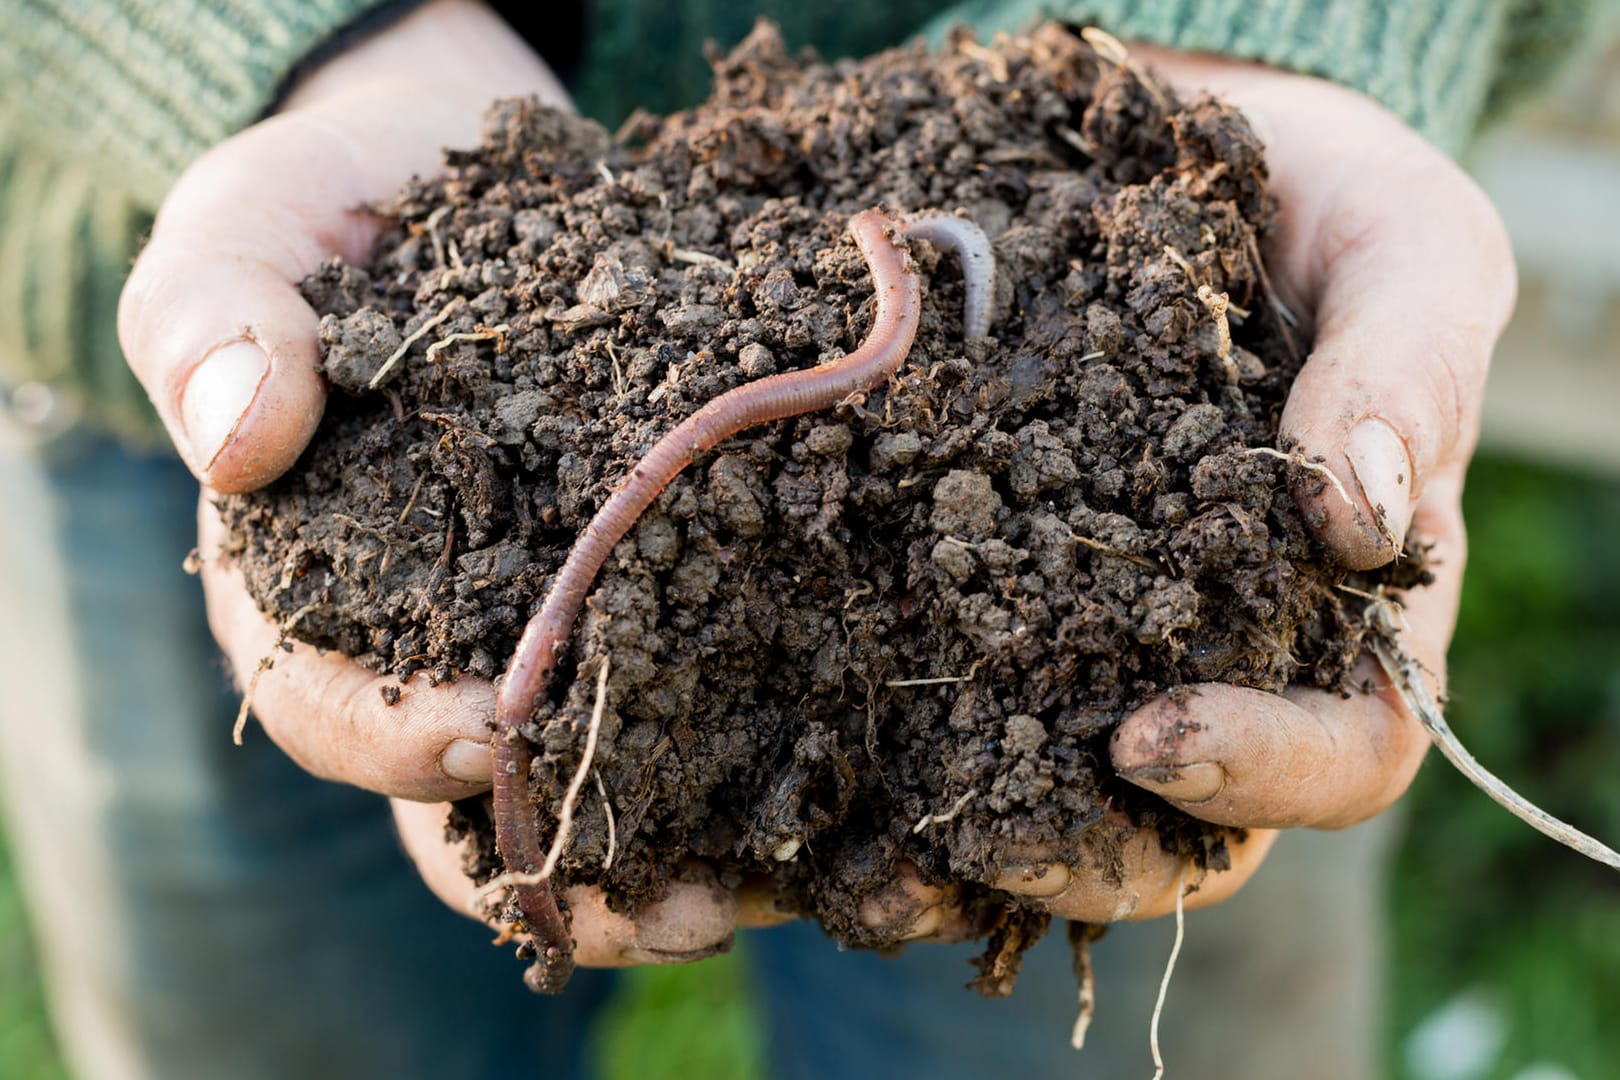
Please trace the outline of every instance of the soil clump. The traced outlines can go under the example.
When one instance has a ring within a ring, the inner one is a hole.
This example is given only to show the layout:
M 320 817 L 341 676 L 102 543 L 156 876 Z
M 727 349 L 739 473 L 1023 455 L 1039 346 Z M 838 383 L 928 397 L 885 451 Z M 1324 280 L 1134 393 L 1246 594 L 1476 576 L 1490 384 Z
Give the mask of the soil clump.
M 579 531 L 648 446 L 706 401 L 751 379 L 844 356 L 865 338 L 873 285 L 844 225 L 866 207 L 964 212 L 991 236 L 999 270 L 990 342 L 964 344 L 960 267 L 916 244 L 926 292 L 919 338 L 897 379 L 834 410 L 754 428 L 688 468 L 621 543 L 596 583 L 548 702 L 529 726 L 533 807 L 548 834 L 579 759 L 601 657 L 611 655 L 611 680 L 594 768 L 615 820 L 613 860 L 602 799 L 583 798 L 554 884 L 597 883 L 621 909 L 661 896 L 690 857 L 709 862 L 726 885 L 769 876 L 781 907 L 817 919 L 840 943 L 888 948 L 895 938 L 862 928 L 856 911 L 908 861 L 930 883 L 955 882 L 991 952 L 980 988 L 1001 994 L 1046 917 L 987 887 L 1003 851 L 1123 842 L 1111 808 L 1200 864 L 1219 867 L 1240 835 L 1194 822 L 1110 773 L 1107 737 L 1126 713 L 1158 694 L 1208 680 L 1278 691 L 1292 682 L 1340 689 L 1367 633 L 1363 600 L 1337 588 L 1421 582 L 1421 558 L 1382 576 L 1350 575 L 1325 561 L 1289 491 L 1307 473 L 1268 453 L 1300 355 L 1258 262 L 1271 212 L 1261 145 L 1237 112 L 1207 98 L 1184 102 L 1054 25 L 982 47 L 961 35 L 937 55 L 916 46 L 834 64 L 790 54 L 768 24 L 715 64 L 715 91 L 703 107 L 664 118 L 635 115 L 615 137 L 594 123 L 519 100 L 492 109 L 481 148 L 447 153 L 445 176 L 412 184 L 385 212 L 395 221 L 366 268 L 330 263 L 303 286 L 319 313 L 324 370 L 337 389 L 301 467 L 263 493 L 221 500 L 251 591 L 275 620 L 308 607 L 294 635 L 402 679 L 496 678 Z M 479 842 L 468 872 L 485 881 L 499 871 L 486 800 L 467 800 L 454 826 Z

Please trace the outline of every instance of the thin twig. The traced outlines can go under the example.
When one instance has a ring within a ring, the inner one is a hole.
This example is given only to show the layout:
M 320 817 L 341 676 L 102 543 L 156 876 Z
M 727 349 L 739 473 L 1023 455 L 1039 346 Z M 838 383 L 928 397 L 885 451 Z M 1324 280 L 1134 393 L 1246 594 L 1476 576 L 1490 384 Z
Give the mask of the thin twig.
M 942 814 L 931 813 L 921 818 L 911 830 L 913 834 L 919 834 L 932 825 L 947 823 L 954 819 L 977 794 L 976 790 L 970 789 L 957 799 L 950 810 Z
M 1178 877 L 1175 913 L 1175 934 L 1173 946 L 1164 971 L 1150 1023 L 1150 1047 L 1155 1067 L 1154 1080 L 1162 1080 L 1165 1069 L 1159 1041 L 1160 1020 L 1168 989 L 1184 940 L 1185 924 L 1184 911 L 1186 868 L 1184 864 Z
M 605 696 L 611 655 L 605 654 L 598 675 L 596 697 L 586 736 L 586 742 L 580 764 L 564 796 L 555 838 L 542 867 L 537 871 L 524 872 L 512 871 L 499 875 L 476 890 L 469 901 L 469 910 L 475 913 L 493 896 L 511 887 L 540 885 L 548 882 L 571 833 L 573 808 L 586 776 L 590 772 L 605 703 Z
M 459 342 L 496 340 L 496 352 L 504 352 L 506 337 L 510 332 L 510 327 L 507 323 L 492 327 L 479 326 L 470 332 L 453 333 L 429 345 L 424 354 L 426 360 L 435 363 L 438 355 L 452 344 Z
M 1323 463 L 1310 461 L 1299 452 L 1287 453 L 1268 447 L 1252 447 L 1243 451 L 1242 456 L 1260 455 L 1273 457 L 1320 475 L 1333 487 L 1345 504 L 1355 511 L 1356 507 L 1347 490 L 1337 475 Z
M 611 658 L 610 654 L 604 654 L 598 675 L 595 701 L 586 734 L 586 741 L 580 764 L 565 793 L 561 808 L 556 836 L 540 872 L 543 878 L 549 878 L 562 854 L 572 831 L 573 810 L 580 790 L 590 769 L 595 754 L 603 712 Z
M 1123 551 L 1097 540 L 1083 536 L 1070 530 L 1069 535 L 1072 540 L 1085 547 L 1103 554 L 1123 559 L 1148 568 L 1159 569 L 1159 564 L 1145 557 Z
M 259 681 L 264 672 L 273 667 L 275 655 L 287 641 L 291 632 L 302 619 L 324 605 L 324 601 L 312 601 L 291 614 L 280 626 L 278 636 L 269 654 L 263 657 L 248 680 L 233 728 L 232 738 L 235 745 L 242 746 L 246 727 Z
M 378 388 L 412 346 L 429 332 L 450 317 L 464 302 L 464 298 L 459 296 L 449 301 L 441 311 L 424 323 L 404 339 L 399 347 L 384 362 L 368 382 L 368 389 L 374 390 Z
M 895 680 L 886 681 L 884 685 L 891 688 L 952 684 L 966 682 L 971 680 L 972 674 L 967 675 Z
M 1450 728 L 1422 676 L 1419 662 L 1402 646 L 1393 601 L 1386 598 L 1369 605 L 1367 616 L 1374 631 L 1370 646 L 1409 709 L 1415 714 L 1440 752 L 1466 778 L 1499 805 L 1556 842 L 1609 867 L 1620 871 L 1620 853 L 1534 805 L 1489 771 L 1470 754 Z
M 403 526 L 415 506 L 428 474 L 424 471 L 419 477 L 405 506 L 398 518 L 396 524 Z

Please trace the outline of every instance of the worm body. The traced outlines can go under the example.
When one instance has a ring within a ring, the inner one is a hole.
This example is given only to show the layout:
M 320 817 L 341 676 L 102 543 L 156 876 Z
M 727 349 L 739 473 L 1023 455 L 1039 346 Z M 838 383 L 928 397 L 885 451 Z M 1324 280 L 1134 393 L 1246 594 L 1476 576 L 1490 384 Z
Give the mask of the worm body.
M 956 256 L 962 271 L 966 293 L 964 307 L 964 338 L 970 341 L 985 338 L 990 327 L 994 294 L 995 263 L 989 240 L 981 229 L 971 220 L 937 210 L 923 210 L 906 215 L 901 219 L 907 237 L 921 239 Z
M 520 728 L 529 721 L 556 668 L 558 648 L 567 640 L 602 564 L 650 504 L 685 467 L 719 443 L 754 425 L 833 407 L 851 395 L 877 387 L 901 366 L 915 338 L 921 307 L 920 281 L 896 235 L 915 235 L 954 251 L 962 260 L 967 289 L 967 336 L 983 336 L 989 320 L 989 283 L 994 270 L 983 234 L 967 220 L 934 213 L 898 220 L 877 209 L 854 214 L 848 225 L 876 283 L 876 313 L 869 335 L 859 348 L 842 359 L 813 368 L 773 375 L 733 389 L 711 400 L 658 441 L 600 508 L 573 547 L 540 608 L 527 625 L 511 659 L 497 698 L 493 798 L 498 848 L 507 873 L 517 875 L 511 887 L 538 954 L 524 978 L 531 989 L 552 994 L 560 990 L 574 967 L 568 925 L 548 880 L 532 880 L 543 859 L 536 816 L 527 798 L 531 750 Z

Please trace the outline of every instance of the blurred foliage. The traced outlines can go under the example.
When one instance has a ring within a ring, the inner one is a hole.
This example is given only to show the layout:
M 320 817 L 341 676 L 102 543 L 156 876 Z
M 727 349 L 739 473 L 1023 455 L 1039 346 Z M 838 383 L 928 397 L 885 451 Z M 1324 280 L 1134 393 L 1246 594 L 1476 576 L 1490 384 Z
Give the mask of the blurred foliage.
M 1531 800 L 1611 844 L 1620 841 L 1620 604 L 1620 484 L 1513 463 L 1483 459 L 1472 469 L 1465 499 L 1473 553 L 1451 656 L 1450 722 L 1476 756 Z M 1479 989 L 1500 1003 L 1509 1028 L 1502 1057 L 1484 1077 L 1507 1080 L 1533 1063 L 1556 1063 L 1580 1078 L 1613 1077 L 1620 1057 L 1620 1028 L 1612 1019 L 1620 994 L 1620 884 L 1613 872 L 1558 847 L 1500 810 L 1433 754 L 1406 801 L 1408 833 L 1397 865 L 1392 1005 L 1396 1042 L 1433 1010 L 1465 989 Z
M 750 990 L 746 960 L 736 950 L 729 955 L 686 967 L 645 967 L 626 972 L 621 991 L 594 1029 L 597 1057 L 604 1080 L 652 1080 L 699 1077 L 709 1080 L 755 1080 L 765 1075 L 763 1022 Z
M 46 1019 L 43 999 L 13 865 L 3 837 L 0 833 L 0 1076 L 13 1080 L 55 1080 L 68 1076 L 55 1050 Z
M 1466 498 L 1473 548 L 1452 662 L 1451 722 L 1477 756 L 1531 799 L 1607 841 L 1620 839 L 1620 629 L 1620 484 L 1487 458 L 1474 465 Z M 1479 1080 L 1511 1080 L 1531 1063 L 1556 1063 L 1583 1080 L 1613 1076 L 1620 1057 L 1620 1026 L 1613 1023 L 1613 1003 L 1620 1001 L 1620 886 L 1611 872 L 1563 850 L 1500 810 L 1432 755 L 1406 803 L 1409 834 L 1399 858 L 1394 904 L 1390 1075 L 1408 1080 L 1398 1049 L 1413 1027 L 1460 993 L 1479 990 L 1500 1004 L 1509 1027 L 1500 1061 Z M 688 968 L 646 968 L 633 973 L 593 1034 L 608 1080 L 648 1080 L 691 1076 L 746 1080 L 764 1075 L 763 1033 L 741 958 L 734 956 Z M 0 844 L 0 1077 L 45 1080 L 65 1076 L 52 1051 L 10 865 Z

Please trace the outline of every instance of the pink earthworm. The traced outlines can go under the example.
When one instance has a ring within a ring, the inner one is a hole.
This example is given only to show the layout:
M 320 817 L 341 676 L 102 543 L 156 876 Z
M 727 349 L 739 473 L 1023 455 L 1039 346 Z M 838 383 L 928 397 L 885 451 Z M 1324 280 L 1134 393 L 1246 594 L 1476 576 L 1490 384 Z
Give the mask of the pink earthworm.
M 914 341 L 922 306 L 918 275 L 895 236 L 919 237 L 958 255 L 966 284 L 965 321 L 967 338 L 983 337 L 988 328 L 994 268 L 987 240 L 973 222 L 934 211 L 897 218 L 875 209 L 854 214 L 848 226 L 876 284 L 876 312 L 868 338 L 852 354 L 818 367 L 772 375 L 735 388 L 711 400 L 657 442 L 604 503 L 576 541 L 541 606 L 527 624 L 507 668 L 497 699 L 493 796 L 498 849 L 537 955 L 524 980 L 536 992 L 559 993 L 573 969 L 572 940 L 550 882 L 537 873 L 543 861 L 536 816 L 527 796 L 532 750 L 520 728 L 530 720 L 556 669 L 558 649 L 568 638 L 598 573 L 616 545 L 665 487 L 688 465 L 721 442 L 754 425 L 831 408 L 852 395 L 875 388 L 900 368 Z

